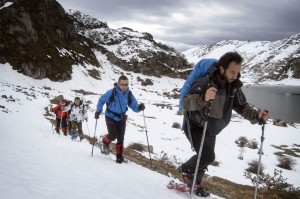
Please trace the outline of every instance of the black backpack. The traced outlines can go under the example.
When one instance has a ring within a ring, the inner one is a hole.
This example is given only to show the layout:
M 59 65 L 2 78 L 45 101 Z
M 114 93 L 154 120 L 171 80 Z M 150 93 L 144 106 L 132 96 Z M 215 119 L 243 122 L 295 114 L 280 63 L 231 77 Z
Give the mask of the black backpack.
M 120 114 L 110 110 L 108 107 L 108 104 L 115 101 L 116 89 L 117 88 L 113 88 L 112 94 L 109 99 L 110 100 L 106 103 L 107 109 L 108 111 L 116 115 L 121 116 L 125 114 L 127 112 L 128 108 L 129 107 L 126 107 L 126 111 L 122 113 L 120 113 Z M 132 93 L 129 89 L 128 96 L 128 105 L 130 105 L 132 101 Z
M 107 105 L 112 102 L 115 101 L 116 89 L 117 88 L 113 88 L 112 95 L 111 95 L 107 104 Z M 128 105 L 130 105 L 132 101 L 132 93 L 129 89 L 128 96 Z

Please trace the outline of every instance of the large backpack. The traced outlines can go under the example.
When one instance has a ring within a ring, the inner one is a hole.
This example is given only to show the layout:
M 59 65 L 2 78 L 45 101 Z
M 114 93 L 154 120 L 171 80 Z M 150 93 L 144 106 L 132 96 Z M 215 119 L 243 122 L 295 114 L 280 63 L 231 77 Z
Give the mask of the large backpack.
M 193 83 L 200 78 L 203 77 L 207 76 L 209 72 L 212 67 L 217 65 L 218 61 L 219 60 L 213 59 L 201 59 L 195 66 L 193 70 L 185 82 L 181 90 L 179 106 L 179 111 L 184 114 L 184 119 L 183 123 L 182 128 L 186 134 L 190 142 L 192 150 L 194 151 L 194 147 L 191 132 L 191 130 L 188 111 L 184 110 L 182 110 L 182 101 L 184 97 L 194 89 L 195 89 L 195 84 L 192 89 L 192 87 Z
M 202 59 L 196 64 L 193 70 L 188 77 L 183 86 L 181 90 L 179 104 L 179 110 L 181 113 L 182 109 L 182 102 L 183 98 L 187 95 L 194 81 L 198 79 L 207 75 L 211 67 L 216 65 L 218 62 L 218 60 L 216 59 Z

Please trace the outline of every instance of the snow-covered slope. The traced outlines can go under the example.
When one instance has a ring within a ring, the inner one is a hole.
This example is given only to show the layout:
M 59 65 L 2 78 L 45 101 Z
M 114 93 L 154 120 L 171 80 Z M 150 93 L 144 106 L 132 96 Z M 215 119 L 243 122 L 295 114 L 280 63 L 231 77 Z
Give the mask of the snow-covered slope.
M 95 125 L 94 112 L 99 96 L 112 87 L 122 70 L 112 65 L 108 62 L 103 62 L 102 80 L 96 80 L 87 76 L 87 70 L 79 66 L 73 66 L 72 80 L 61 83 L 44 80 L 35 80 L 13 71 L 8 64 L 0 65 L 1 78 L 0 119 L 1 130 L 0 143 L 0 183 L 1 199 L 28 198 L 93 198 L 97 197 L 103 198 L 187 198 L 187 194 L 177 193 L 166 189 L 166 185 L 170 178 L 141 167 L 131 162 L 127 164 L 117 164 L 108 157 L 101 156 L 99 152 L 95 147 L 95 155 L 91 158 L 91 145 L 85 140 L 81 143 L 71 141 L 69 137 L 59 136 L 53 133 L 52 125 L 44 118 L 45 108 L 50 104 L 49 100 L 59 95 L 71 100 L 76 96 L 81 96 L 87 101 L 92 101 L 89 112 L 89 122 L 83 124 L 84 134 L 93 135 Z M 190 157 L 193 153 L 187 140 L 180 129 L 172 128 L 174 122 L 182 123 L 182 116 L 176 115 L 178 101 L 164 97 L 162 93 L 168 91 L 172 88 L 181 87 L 183 80 L 178 79 L 149 77 L 138 74 L 124 72 L 130 78 L 130 87 L 138 101 L 146 104 L 145 116 L 150 145 L 154 148 L 153 159 L 159 159 L 166 153 L 170 161 L 177 166 Z M 230 125 L 217 137 L 216 150 L 216 160 L 221 164 L 217 167 L 210 166 L 208 172 L 209 176 L 218 176 L 239 183 L 251 185 L 250 181 L 242 177 L 249 161 L 258 159 L 257 150 L 244 148 L 243 160 L 238 159 L 241 150 L 234 142 L 241 136 L 246 136 L 249 140 L 255 139 L 259 142 L 261 131 L 260 126 L 254 126 L 238 117 L 234 117 Z M 264 154 L 262 158 L 266 173 L 272 174 L 278 163 L 274 152 L 280 151 L 273 146 L 286 145 L 286 148 L 299 148 L 299 126 L 286 128 L 278 127 L 268 124 L 265 131 Z M 147 144 L 144 126 L 144 119 L 142 113 L 135 113 L 130 110 L 125 139 L 125 147 L 132 143 L 138 143 Z M 300 161 L 297 157 L 295 160 L 297 164 L 292 171 L 284 170 L 282 175 L 287 178 L 289 183 L 299 187 L 300 183 L 299 179 Z M 96 132 L 97 138 L 107 132 L 103 116 L 99 119 Z M 142 78 L 151 78 L 155 85 L 145 87 L 141 86 L 137 79 L 138 76 Z M 73 91 L 81 89 L 99 94 L 83 96 Z M 103 56 L 100 52 L 97 56 Z M 147 152 L 143 155 L 148 157 Z
M 203 58 L 220 58 L 225 53 L 231 51 L 236 51 L 242 55 L 244 59 L 242 73 L 242 77 L 245 82 L 250 84 L 257 83 L 267 83 L 271 80 L 279 81 L 283 79 L 300 79 L 299 69 L 300 51 L 300 33 L 290 37 L 273 42 L 261 41 L 244 41 L 230 40 L 222 41 L 209 45 L 203 45 L 188 50 L 183 53 L 190 62 L 196 63 Z
M 35 80 L 13 71 L 9 65 L 1 65 L 0 69 L 2 76 L 0 80 L 1 87 L 0 112 L 1 135 L 0 140 L 0 183 L 1 199 L 35 198 L 39 199 L 44 198 L 67 198 L 80 199 L 85 198 L 90 199 L 95 198 L 125 198 L 129 199 L 136 198 L 172 198 L 177 199 L 186 198 L 189 194 L 179 193 L 167 189 L 166 186 L 171 178 L 157 173 L 130 162 L 126 164 L 116 164 L 113 157 L 101 155 L 98 148 L 94 148 L 94 156 L 91 156 L 92 146 L 85 140 L 78 142 L 71 141 L 70 137 L 60 136 L 53 132 L 52 126 L 43 115 L 50 99 L 57 95 L 62 94 L 67 98 L 72 99 L 75 93 L 70 90 L 82 88 L 102 93 L 105 89 L 110 88 L 114 81 L 110 80 L 107 84 L 103 82 L 97 82 L 91 78 L 87 79 L 79 68 L 75 66 L 73 80 L 62 84 L 46 81 Z M 131 123 L 137 123 L 142 126 L 142 119 L 141 114 L 132 115 L 131 112 L 126 139 L 126 144 L 133 141 L 138 142 L 145 142 L 145 135 L 141 129 Z M 89 123 L 84 124 L 84 133 L 92 135 L 95 124 L 93 117 L 93 112 L 89 111 Z M 104 118 L 100 117 L 97 128 L 96 135 L 104 134 L 106 130 Z M 92 100 L 94 108 L 99 96 L 86 96 L 85 100 Z M 117 77 L 114 73 L 107 72 L 106 76 Z M 153 136 L 150 136 L 152 142 L 154 142 Z M 148 111 L 146 115 L 153 115 Z M 152 129 L 150 122 L 148 129 Z

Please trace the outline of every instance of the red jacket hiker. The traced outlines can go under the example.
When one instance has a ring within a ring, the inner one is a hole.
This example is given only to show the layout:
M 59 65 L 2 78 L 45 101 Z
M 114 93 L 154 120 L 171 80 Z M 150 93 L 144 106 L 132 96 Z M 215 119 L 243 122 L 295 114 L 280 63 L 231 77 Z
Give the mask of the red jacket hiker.
M 56 131 L 59 135 L 59 129 L 61 126 L 62 131 L 66 137 L 67 135 L 67 120 L 69 117 L 69 113 L 67 112 L 63 112 L 67 104 L 65 100 L 62 100 L 58 105 L 52 108 L 51 106 L 51 111 L 56 113 Z

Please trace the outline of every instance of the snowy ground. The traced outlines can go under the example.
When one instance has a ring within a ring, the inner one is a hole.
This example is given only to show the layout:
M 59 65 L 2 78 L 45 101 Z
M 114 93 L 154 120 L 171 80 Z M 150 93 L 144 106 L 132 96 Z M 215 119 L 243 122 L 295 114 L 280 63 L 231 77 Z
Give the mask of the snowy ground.
M 101 155 L 96 147 L 94 157 L 91 156 L 91 146 L 85 139 L 82 143 L 71 141 L 69 137 L 59 136 L 53 133 L 51 124 L 42 116 L 45 112 L 44 108 L 50 104 L 49 100 L 59 95 L 71 100 L 78 95 L 73 91 L 82 89 L 100 94 L 96 95 L 81 96 L 92 102 L 88 123 L 83 123 L 84 133 L 93 135 L 95 127 L 94 111 L 99 96 L 112 87 L 122 70 L 107 63 L 102 63 L 103 68 L 100 81 L 88 77 L 86 69 L 78 66 L 73 67 L 73 79 L 63 83 L 58 83 L 47 80 L 35 80 L 13 71 L 9 65 L 0 65 L 0 95 L 0 122 L 1 126 L 0 147 L 0 199 L 32 198 L 132 198 L 188 198 L 188 194 L 180 193 L 166 189 L 166 185 L 171 178 L 162 175 L 144 168 L 131 162 L 127 164 L 116 164 L 111 158 Z M 178 100 L 164 98 L 161 93 L 170 91 L 174 88 L 181 88 L 183 80 L 166 78 L 152 78 L 154 86 L 143 87 L 137 80 L 137 75 L 144 79 L 148 77 L 138 74 L 124 72 L 130 79 L 130 87 L 138 101 L 146 104 L 145 112 L 149 141 L 154 148 L 154 158 L 159 158 L 165 151 L 175 165 L 175 155 L 177 163 L 184 161 L 193 155 L 188 142 L 180 129 L 171 128 L 174 122 L 182 123 L 182 116 L 176 115 Z M 260 143 L 261 127 L 257 125 L 251 125 L 249 122 L 236 117 L 227 128 L 217 137 L 216 152 L 216 160 L 220 162 L 219 167 L 210 166 L 208 174 L 214 176 L 218 176 L 238 183 L 251 185 L 250 181 L 243 178 L 243 172 L 248 166 L 248 162 L 258 159 L 258 150 L 244 148 L 243 160 L 238 159 L 239 147 L 233 142 L 241 136 L 246 136 L 249 140 L 255 139 Z M 286 145 L 290 148 L 298 148 L 294 144 L 299 145 L 300 136 L 299 123 L 294 127 L 283 128 L 267 124 L 265 131 L 264 154 L 262 158 L 266 173 L 272 174 L 278 163 L 274 152 L 279 151 L 272 146 Z M 135 113 L 130 110 L 125 139 L 125 147 L 132 142 L 147 144 L 142 113 Z M 283 170 L 283 176 L 288 178 L 288 182 L 297 187 L 300 187 L 300 160 L 295 158 L 297 164 L 293 171 Z M 99 119 L 96 133 L 97 137 L 107 132 L 103 117 Z M 172 108 L 163 107 L 160 105 L 167 105 Z M 5 94 L 9 99 L 2 98 Z M 49 86 L 51 90 L 44 89 Z

